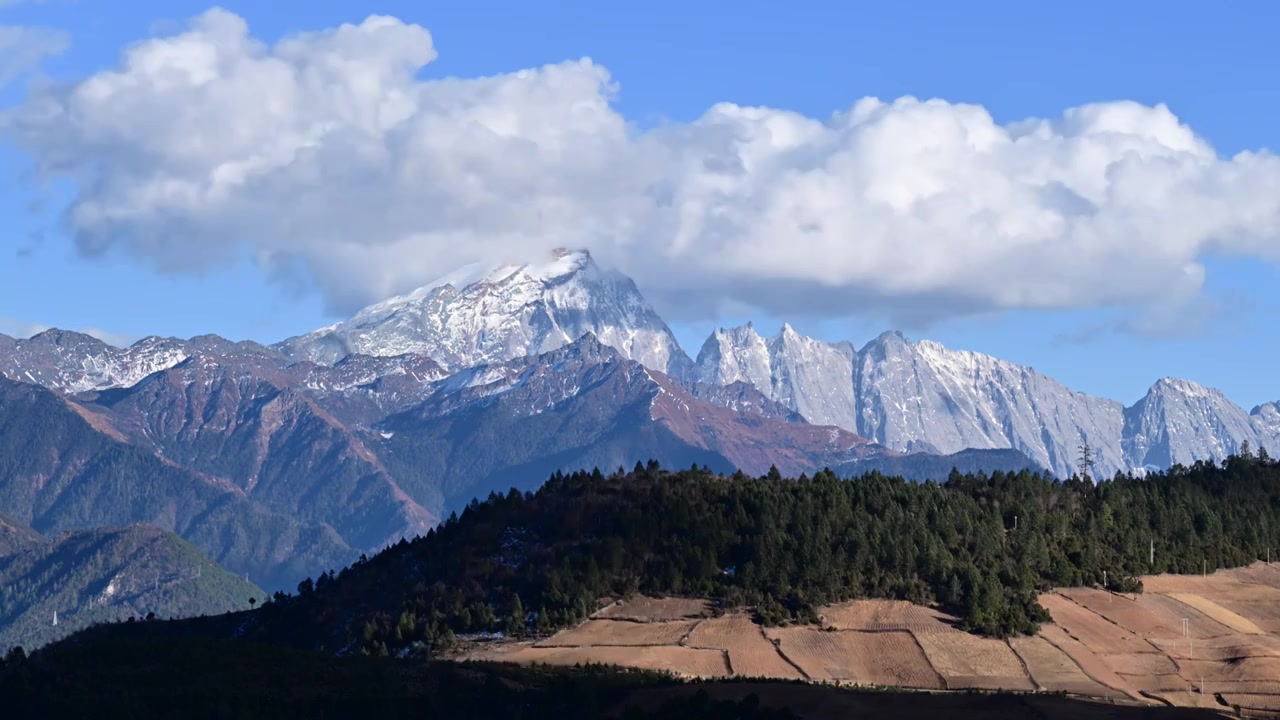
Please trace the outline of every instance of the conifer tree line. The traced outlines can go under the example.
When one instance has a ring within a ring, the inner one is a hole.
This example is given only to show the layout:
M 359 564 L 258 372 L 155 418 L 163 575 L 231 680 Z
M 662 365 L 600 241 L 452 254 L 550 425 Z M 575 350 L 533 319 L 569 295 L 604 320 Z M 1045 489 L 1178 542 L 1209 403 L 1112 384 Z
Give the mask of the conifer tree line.
M 1063 482 L 1033 473 L 953 474 L 943 483 L 916 483 L 875 473 L 843 480 L 828 471 L 789 480 L 772 471 L 763 477 L 719 476 L 701 467 L 670 473 L 653 462 L 607 476 L 598 471 L 555 475 L 537 492 L 496 494 L 475 501 L 426 536 L 401 543 L 291 597 L 280 596 L 265 608 L 261 633 L 280 634 L 289 626 L 354 615 L 346 641 L 371 654 L 437 651 L 465 633 L 504 633 L 512 637 L 549 632 L 589 617 L 601 599 L 635 593 L 708 597 L 720 608 L 751 608 L 763 624 L 815 622 L 821 605 L 857 598 L 890 598 L 937 605 L 956 616 L 964 629 L 994 637 L 1030 633 L 1049 618 L 1036 597 L 1052 587 L 1102 585 L 1119 592 L 1141 592 L 1141 574 L 1192 573 L 1244 565 L 1280 552 L 1280 462 L 1245 451 L 1220 463 L 1202 462 L 1140 477 L 1125 475 L 1097 482 L 1076 476 Z

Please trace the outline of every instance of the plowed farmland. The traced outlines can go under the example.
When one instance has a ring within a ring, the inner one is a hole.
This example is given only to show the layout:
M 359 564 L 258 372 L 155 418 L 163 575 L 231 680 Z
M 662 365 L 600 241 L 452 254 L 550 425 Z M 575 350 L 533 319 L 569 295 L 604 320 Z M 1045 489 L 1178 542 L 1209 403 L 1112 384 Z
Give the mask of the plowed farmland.
M 669 621 L 707 617 L 710 613 L 709 601 L 700 599 L 678 598 L 652 598 L 640 595 L 612 603 L 595 613 L 595 618 L 618 620 L 630 620 L 640 622 Z
M 976 688 L 1060 692 L 1132 703 L 1163 704 L 1231 710 L 1224 702 L 1262 710 L 1280 707 L 1280 567 L 1262 565 L 1199 576 L 1156 576 L 1144 578 L 1145 592 L 1135 595 L 1112 594 L 1097 588 L 1068 588 L 1042 595 L 1041 602 L 1053 618 L 1034 636 L 999 640 L 974 636 L 956 629 L 954 620 L 937 610 L 896 601 L 853 601 L 820 609 L 820 625 L 763 628 L 744 612 L 712 617 L 710 608 L 701 600 L 637 598 L 611 603 L 585 623 L 534 643 L 498 643 L 472 650 L 468 657 L 527 663 L 569 664 L 595 662 L 667 670 L 689 677 L 762 677 L 939 690 Z
M 542 647 L 615 646 L 656 646 L 677 644 L 697 625 L 696 621 L 680 621 L 643 623 L 628 621 L 597 620 L 589 621 L 538 643 Z
M 877 632 L 823 630 L 812 627 L 795 627 L 771 630 L 769 636 L 778 641 L 782 653 L 796 664 L 811 678 L 874 685 L 942 689 L 946 686 L 911 634 L 903 631 Z
M 791 679 L 805 679 L 800 670 L 783 657 L 777 646 L 765 636 L 763 629 L 745 614 L 733 614 L 701 622 L 689 635 L 686 641 L 687 647 L 720 650 L 727 653 L 730 667 L 734 675 L 745 677 L 761 677 Z

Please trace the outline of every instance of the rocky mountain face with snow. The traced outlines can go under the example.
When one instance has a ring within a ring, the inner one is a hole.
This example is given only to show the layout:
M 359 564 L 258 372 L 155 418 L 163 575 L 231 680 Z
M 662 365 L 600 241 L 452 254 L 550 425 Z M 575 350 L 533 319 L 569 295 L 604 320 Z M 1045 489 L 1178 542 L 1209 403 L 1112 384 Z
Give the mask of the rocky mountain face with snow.
M 722 385 L 743 382 L 753 385 L 768 397 L 796 411 L 809 422 L 821 425 L 831 425 L 851 430 L 856 427 L 856 403 L 852 381 L 856 353 L 849 344 L 830 344 L 799 335 L 787 324 L 775 338 L 765 339 L 758 334 L 751 323 L 738 328 L 714 331 L 704 344 L 697 358 L 693 375 L 699 382 Z
M 1280 425 L 1275 403 L 1260 406 L 1250 414 L 1230 401 L 1219 391 L 1185 380 L 1165 378 L 1158 381 L 1140 401 L 1126 410 L 1124 440 L 1126 457 L 1135 464 L 1153 468 L 1164 468 L 1177 464 L 1188 465 L 1198 460 L 1219 459 L 1237 451 L 1247 443 L 1254 450 L 1280 447 Z
M 1083 444 L 1092 448 L 1095 476 L 1224 458 L 1247 442 L 1252 448 L 1280 446 L 1280 411 L 1273 402 L 1247 413 L 1219 393 L 1186 381 L 1161 380 L 1134 407 L 1076 392 L 1032 369 L 973 352 L 951 350 L 933 341 L 912 342 L 898 333 L 884 333 L 856 352 L 846 344 L 828 344 L 800 336 L 787 325 L 776 337 L 765 339 L 751 325 L 714 332 L 704 345 L 695 364 L 694 377 L 710 382 L 745 382 L 810 422 L 836 425 L 898 451 L 949 454 L 969 449 L 1013 449 L 1064 478 L 1078 469 Z
M 558 250 L 549 263 L 465 268 L 411 293 L 366 308 L 347 321 L 280 343 L 276 348 L 292 357 L 329 365 L 349 355 L 393 356 L 410 353 L 426 355 L 450 371 L 553 351 L 590 333 L 628 358 L 670 375 L 685 376 L 691 363 L 670 330 L 641 295 L 633 281 L 620 273 L 601 270 L 586 251 Z
M 142 520 L 177 533 L 228 567 L 274 588 L 286 586 L 300 568 L 333 567 L 405 535 L 419 534 L 478 494 L 535 487 L 553 471 L 595 467 L 611 470 L 654 458 L 669 466 L 707 465 L 717 470 L 763 474 L 772 464 L 791 476 L 828 466 L 846 474 L 877 470 L 919 479 L 961 470 L 1047 468 L 1062 477 L 1076 471 L 1081 444 L 1094 448 L 1094 476 L 1220 458 L 1243 447 L 1280 449 L 1280 405 L 1271 402 L 1246 413 L 1217 392 L 1185 381 L 1161 380 L 1134 407 L 1077 393 L 1031 368 L 887 332 L 861 348 L 804 337 L 789 326 L 767 339 L 750 326 L 713 332 L 693 362 L 628 277 L 598 268 L 586 252 L 560 252 L 546 263 L 463 269 L 419 290 L 363 310 L 348 321 L 271 346 L 206 336 L 185 340 L 151 337 L 120 349 L 83 334 L 53 330 L 22 340 L 0 336 L 0 439 L 11 452 L 0 456 L 0 510 L 43 533 Z

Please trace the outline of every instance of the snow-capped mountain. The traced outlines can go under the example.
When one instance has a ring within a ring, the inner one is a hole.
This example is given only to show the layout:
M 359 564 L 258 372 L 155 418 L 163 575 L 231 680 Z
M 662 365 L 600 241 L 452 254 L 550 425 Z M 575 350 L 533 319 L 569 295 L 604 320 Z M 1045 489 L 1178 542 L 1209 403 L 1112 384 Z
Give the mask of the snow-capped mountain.
M 172 367 L 189 357 L 187 342 L 171 338 L 147 337 L 126 348 L 117 348 L 89 335 L 53 329 L 43 332 L 28 339 L 3 338 L 0 342 L 0 375 L 70 393 L 131 386 L 152 373 Z
M 1219 391 L 1182 379 L 1164 378 L 1156 382 L 1139 402 L 1125 411 L 1124 441 L 1126 456 L 1135 465 L 1162 469 L 1175 464 L 1189 465 L 1198 460 L 1218 460 L 1239 450 L 1246 443 L 1255 450 L 1269 445 L 1274 448 L 1280 433 L 1275 404 L 1261 406 L 1251 415 L 1230 401 Z
M 1261 441 L 1267 438 L 1277 438 L 1277 444 L 1271 447 L 1273 451 L 1280 451 L 1280 401 L 1267 403 L 1254 408 L 1250 413 L 1251 421 Z
M 844 344 L 830 344 L 801 336 L 788 326 L 775 338 L 763 339 L 751 325 L 713 332 L 699 354 L 693 376 L 707 383 L 744 382 L 813 423 L 835 425 L 898 451 L 949 454 L 968 449 L 1014 449 L 1062 477 L 1077 471 L 1083 444 L 1092 448 L 1095 477 L 1205 459 L 1220 459 L 1239 449 L 1246 439 L 1252 447 L 1280 447 L 1280 408 L 1275 404 L 1262 405 L 1249 414 L 1216 392 L 1185 381 L 1161 380 L 1144 399 L 1128 411 L 1121 403 L 1080 393 L 1032 369 L 979 353 L 952 350 L 932 341 L 913 342 L 896 332 L 884 333 L 856 352 Z
M 949 454 L 967 448 L 1013 448 L 1065 477 L 1075 469 L 1081 444 L 1091 445 L 1096 459 L 1095 474 L 1111 474 L 1125 466 L 1121 445 L 1123 405 L 1076 392 L 1034 370 L 978 353 L 951 350 L 933 341 L 911 342 L 898 333 L 884 333 L 859 351 L 855 379 L 858 401 L 858 433 L 891 447 Z
M 624 274 L 599 268 L 587 252 L 558 250 L 545 263 L 466 267 L 415 291 L 366 308 L 347 321 L 269 347 L 207 335 L 189 340 L 150 337 L 120 349 L 84 334 L 52 330 L 23 341 L 0 336 L 0 375 L 72 394 L 129 388 L 194 356 L 233 361 L 239 372 L 303 392 L 349 427 L 362 431 L 435 395 L 442 388 L 463 383 L 491 384 L 496 378 L 478 377 L 569 346 L 588 334 L 623 358 L 678 379 L 691 397 L 754 415 L 840 428 L 898 452 L 950 454 L 968 450 L 1014 450 L 1063 477 L 1077 471 L 1082 444 L 1093 448 L 1095 477 L 1226 456 L 1244 445 L 1280 452 L 1280 402 L 1262 405 L 1247 413 L 1219 393 L 1185 381 L 1161 380 L 1133 407 L 1076 392 L 1035 370 L 974 352 L 951 350 L 933 341 L 910 341 L 898 333 L 885 333 L 861 348 L 804 337 L 786 324 L 775 337 L 762 337 L 752 325 L 713 332 L 693 363 L 683 351 L 671 331 Z
M 421 288 L 364 309 L 347 321 L 284 342 L 275 347 L 293 357 L 329 365 L 354 352 L 378 357 L 414 353 L 426 355 L 449 371 L 549 352 L 591 333 L 627 358 L 672 375 L 685 376 L 692 364 L 667 326 L 643 298 L 631 278 L 599 268 L 586 251 L 557 250 L 549 263 L 466 268 Z
M 857 427 L 853 379 L 855 350 L 847 344 L 830 344 L 800 335 L 789 325 L 785 325 L 777 336 L 765 340 L 749 322 L 746 326 L 726 330 L 716 329 L 704 344 L 695 363 L 694 377 L 700 382 L 726 385 L 740 381 L 753 385 L 769 398 L 797 412 L 809 422 L 821 425 L 832 425 L 853 431 Z

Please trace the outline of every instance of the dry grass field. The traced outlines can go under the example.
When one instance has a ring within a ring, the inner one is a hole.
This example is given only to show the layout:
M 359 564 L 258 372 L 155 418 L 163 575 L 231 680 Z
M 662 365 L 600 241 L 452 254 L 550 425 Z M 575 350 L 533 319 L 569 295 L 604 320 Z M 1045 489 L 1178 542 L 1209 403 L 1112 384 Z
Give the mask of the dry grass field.
M 1197 594 L 1187 593 L 1169 593 L 1168 596 L 1200 612 L 1236 632 L 1246 634 L 1264 634 L 1263 630 L 1254 623 L 1207 598 Z
M 1201 576 L 1156 576 L 1144 578 L 1145 593 L 1125 596 L 1090 588 L 1068 588 L 1040 596 L 1053 619 L 1035 636 L 1000 640 L 977 637 L 957 630 L 953 619 L 936 610 L 897 601 L 853 601 L 820 609 L 821 625 L 762 629 L 748 614 L 734 613 L 712 618 L 709 605 L 701 600 L 637 598 L 607 604 L 588 622 L 534 643 L 498 643 L 473 651 L 468 657 L 526 663 L 571 664 L 593 662 L 666 670 L 689 677 L 759 677 L 942 690 L 977 688 L 1059 692 L 1137 704 L 1167 704 L 1230 711 L 1229 705 L 1280 712 L 1280 567 L 1260 565 Z

